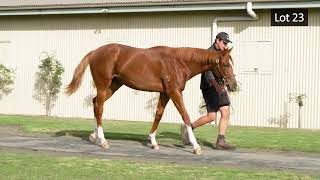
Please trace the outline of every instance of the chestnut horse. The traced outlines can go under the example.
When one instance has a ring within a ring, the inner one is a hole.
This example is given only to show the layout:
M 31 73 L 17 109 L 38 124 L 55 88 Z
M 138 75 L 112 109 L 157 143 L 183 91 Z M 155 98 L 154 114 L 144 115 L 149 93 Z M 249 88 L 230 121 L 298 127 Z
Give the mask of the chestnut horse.
M 197 142 L 191 129 L 191 122 L 183 101 L 182 91 L 184 90 L 187 81 L 196 75 L 207 70 L 211 70 L 217 78 L 223 79 L 229 91 L 235 91 L 237 84 L 233 71 L 233 62 L 229 52 L 232 50 L 226 50 L 219 52 L 195 48 L 172 48 L 163 46 L 159 46 L 146 49 L 136 48 L 119 44 L 108 44 L 88 53 L 76 68 L 71 82 L 66 89 L 66 94 L 70 95 L 76 91 L 79 87 L 86 68 L 89 64 L 91 72 L 97 91 L 97 96 L 93 99 L 94 113 L 97 123 L 97 127 L 94 132 L 89 137 L 90 141 L 107 149 L 109 146 L 104 136 L 102 125 L 102 117 L 104 102 L 110 98 L 122 85 L 138 90 L 154 92 L 159 92 L 160 95 L 154 120 L 149 136 L 153 149 L 159 148 L 155 138 L 157 127 L 167 104 L 170 98 L 182 117 L 183 120 L 187 127 L 190 141 L 193 146 L 193 152 L 196 154 L 201 154 L 201 149 Z

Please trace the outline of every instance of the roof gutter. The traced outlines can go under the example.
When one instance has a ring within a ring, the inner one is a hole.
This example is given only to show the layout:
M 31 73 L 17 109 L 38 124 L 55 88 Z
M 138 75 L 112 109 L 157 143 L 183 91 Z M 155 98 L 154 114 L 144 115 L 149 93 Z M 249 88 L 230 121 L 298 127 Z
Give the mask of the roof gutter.
M 121 7 L 106 7 L 84 8 L 76 8 L 46 9 L 34 9 L 0 10 L 0 16 L 21 15 L 43 15 L 66 14 L 91 14 L 114 13 L 131 13 L 154 12 L 168 12 L 191 11 L 204 11 L 227 10 L 241 10 L 245 9 L 245 4 L 241 3 L 237 3 L 235 4 L 217 4 L 211 5 L 213 4 L 195 5 L 183 5 L 149 6 L 139 6 L 131 7 L 133 6 Z
M 215 41 L 215 37 L 218 32 L 218 22 L 231 21 L 249 21 L 258 20 L 258 15 L 253 11 L 252 6 L 252 2 L 247 2 L 246 9 L 247 15 L 243 16 L 230 16 L 216 17 L 213 19 L 212 26 L 212 34 L 211 43 L 212 45 Z
M 228 10 L 243 10 L 247 9 L 246 4 L 242 3 L 223 3 L 219 4 L 215 3 L 216 4 L 199 4 L 167 5 L 159 5 L 137 6 L 125 6 L 99 7 L 95 7 L 87 8 L 89 7 L 70 8 L 60 7 L 62 8 L 42 7 L 35 7 L 31 9 L 5 9 L 0 7 L 0 16 L 6 16 L 29 15 L 43 15 L 66 14 L 91 14 L 114 13 L 130 13 L 153 12 L 167 12 L 190 11 L 205 11 Z M 278 2 L 274 3 L 258 2 L 253 5 L 252 9 L 267 9 L 290 8 L 320 8 L 320 1 L 309 1 L 305 2 Z

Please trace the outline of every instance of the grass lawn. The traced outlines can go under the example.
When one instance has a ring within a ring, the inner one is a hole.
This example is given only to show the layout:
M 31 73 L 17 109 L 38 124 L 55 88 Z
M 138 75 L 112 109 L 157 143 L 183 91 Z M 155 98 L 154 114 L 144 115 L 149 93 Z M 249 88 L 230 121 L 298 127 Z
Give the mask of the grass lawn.
M 320 153 L 320 131 L 316 131 L 297 129 L 262 128 L 248 127 L 241 127 L 233 126 L 228 129 L 227 141 L 240 148 L 244 148 L 260 150 L 293 151 L 300 152 L 311 152 Z M 93 132 L 93 127 L 96 125 L 94 120 L 70 118 L 59 118 L 35 116 L 18 116 L 0 115 L 0 125 L 20 125 L 25 131 L 30 132 L 47 133 L 58 136 L 67 134 L 82 137 L 86 137 Z M 104 122 L 105 135 L 107 139 L 124 140 L 129 140 L 142 142 L 146 141 L 148 133 L 151 127 L 151 122 L 145 122 L 115 121 L 106 120 Z M 160 144 L 181 144 L 179 124 L 165 123 L 160 123 L 158 132 L 157 139 Z M 195 134 L 201 146 L 211 146 L 212 142 L 216 139 L 217 133 L 217 127 L 209 125 L 207 125 L 195 130 Z
M 134 180 L 139 179 L 184 179 L 216 179 L 220 180 L 245 179 L 263 179 L 267 180 L 272 179 L 286 180 L 297 179 L 319 179 L 320 177 L 305 175 L 295 172 L 260 170 L 244 170 L 228 168 L 221 168 L 201 166 L 192 166 L 163 163 L 140 162 L 116 160 L 94 159 L 74 157 L 51 157 L 43 155 L 36 155 L 16 154 L 6 153 L 0 153 L 0 179 L 4 179 L 8 180 L 15 179 L 75 179 L 110 179 L 114 180 L 119 179 L 130 179 Z

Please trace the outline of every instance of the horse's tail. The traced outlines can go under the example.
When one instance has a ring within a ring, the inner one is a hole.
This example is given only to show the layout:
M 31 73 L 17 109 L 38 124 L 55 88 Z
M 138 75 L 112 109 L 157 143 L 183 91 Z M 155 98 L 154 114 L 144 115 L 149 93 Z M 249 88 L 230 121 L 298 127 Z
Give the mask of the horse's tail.
M 74 72 L 73 78 L 69 85 L 67 87 L 65 92 L 68 96 L 72 94 L 79 88 L 81 84 L 82 78 L 87 67 L 89 63 L 90 59 L 90 54 L 92 53 L 88 53 L 82 60 L 78 66 L 76 68 Z

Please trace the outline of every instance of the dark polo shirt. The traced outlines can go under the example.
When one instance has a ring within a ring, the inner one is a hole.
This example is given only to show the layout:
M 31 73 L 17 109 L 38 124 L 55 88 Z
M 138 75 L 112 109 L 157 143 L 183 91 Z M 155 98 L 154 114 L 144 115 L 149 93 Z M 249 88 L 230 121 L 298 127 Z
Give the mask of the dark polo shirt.
M 211 70 L 204 72 L 201 74 L 201 78 L 200 89 L 207 89 L 211 87 L 212 86 L 211 81 L 215 79 L 213 73 L 212 74 Z M 219 51 L 214 45 L 214 44 L 209 48 L 206 50 L 213 51 Z

